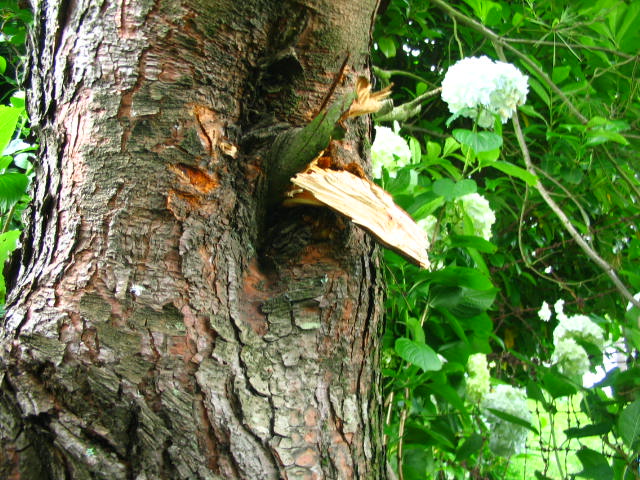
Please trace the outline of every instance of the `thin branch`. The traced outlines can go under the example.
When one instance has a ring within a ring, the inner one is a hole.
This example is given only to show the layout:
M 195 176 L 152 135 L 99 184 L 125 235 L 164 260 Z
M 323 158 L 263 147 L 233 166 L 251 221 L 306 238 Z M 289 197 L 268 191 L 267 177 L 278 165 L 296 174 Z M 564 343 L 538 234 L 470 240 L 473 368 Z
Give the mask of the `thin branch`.
M 382 115 L 375 115 L 375 120 L 379 122 L 390 121 L 404 121 L 419 114 L 422 110 L 422 104 L 425 100 L 438 94 L 443 88 L 439 87 L 422 94 L 410 101 L 397 106 L 390 111 Z
M 564 227 L 589 258 L 607 274 L 623 297 L 640 309 L 640 301 L 636 300 L 619 278 L 614 268 L 594 251 L 588 243 L 583 238 L 573 225 L 562 209 L 558 206 L 549 193 L 538 179 L 535 186 L 541 196 L 547 204 L 556 215 Z M 531 174 L 535 175 L 536 171 L 531 159 L 518 118 L 517 113 L 512 119 L 516 136 L 522 152 L 526 168 Z

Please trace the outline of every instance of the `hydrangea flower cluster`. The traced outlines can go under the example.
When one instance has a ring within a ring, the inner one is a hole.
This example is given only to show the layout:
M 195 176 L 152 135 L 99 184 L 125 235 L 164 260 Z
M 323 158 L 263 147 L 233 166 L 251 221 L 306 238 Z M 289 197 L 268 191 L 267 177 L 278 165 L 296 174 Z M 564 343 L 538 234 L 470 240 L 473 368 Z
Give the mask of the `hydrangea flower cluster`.
M 491 208 L 488 201 L 481 195 L 477 193 L 470 193 L 459 198 L 456 203 L 462 206 L 463 211 L 468 215 L 472 222 L 475 235 L 483 238 L 489 241 L 492 235 L 491 228 L 496 220 L 495 214 Z
M 552 313 L 547 302 L 543 301 L 542 305 L 538 313 L 539 318 L 544 321 L 547 322 L 551 319 Z
M 525 393 L 523 389 L 518 389 L 508 385 L 498 385 L 495 389 L 484 396 L 481 407 L 491 430 L 489 446 L 493 453 L 500 456 L 507 457 L 520 452 L 524 449 L 529 430 L 523 426 L 505 420 L 491 413 L 488 409 L 498 410 L 517 417 L 528 422 L 532 421 L 532 416 L 527 406 Z
M 588 354 L 578 341 L 583 341 L 594 345 L 602 351 L 605 343 L 603 330 L 587 316 L 580 314 L 569 316 L 564 313 L 564 300 L 560 299 L 553 305 L 559 322 L 553 332 L 554 352 L 551 359 L 552 364 L 557 365 L 560 372 L 578 383 L 582 383 L 582 378 L 589 370 L 590 364 Z M 545 301 L 539 315 L 543 319 L 550 319 L 551 313 Z
M 552 358 L 552 363 L 557 364 L 559 371 L 577 383 L 581 383 L 583 375 L 588 371 L 590 365 L 588 355 L 582 346 L 578 345 L 574 339 L 570 338 L 564 338 L 557 343 Z
M 601 351 L 604 347 L 604 339 L 603 330 L 587 316 L 579 314 L 562 318 L 560 316 L 560 322 L 553 332 L 554 342 L 555 346 L 562 340 L 568 338 L 579 339 L 597 346 Z
M 372 174 L 374 178 L 382 178 L 382 166 L 386 169 L 391 177 L 395 178 L 397 170 L 403 167 L 411 162 L 411 151 L 406 141 L 397 133 L 398 129 L 396 122 L 395 127 L 395 131 L 388 127 L 378 126 L 375 127 L 375 138 L 371 148 L 372 160 Z
M 489 392 L 490 386 L 490 373 L 487 364 L 486 355 L 480 353 L 469 356 L 467 364 L 467 369 L 468 375 L 466 379 L 466 383 L 465 394 L 468 400 L 473 403 L 480 403 L 484 397 Z
M 442 83 L 442 98 L 448 105 L 449 109 L 454 116 L 464 116 L 477 120 L 479 126 L 490 129 L 494 123 L 494 115 L 498 114 L 503 124 L 512 117 L 517 107 L 525 102 L 528 91 L 528 77 L 524 75 L 512 64 L 492 60 L 486 56 L 465 58 L 459 61 L 449 68 Z

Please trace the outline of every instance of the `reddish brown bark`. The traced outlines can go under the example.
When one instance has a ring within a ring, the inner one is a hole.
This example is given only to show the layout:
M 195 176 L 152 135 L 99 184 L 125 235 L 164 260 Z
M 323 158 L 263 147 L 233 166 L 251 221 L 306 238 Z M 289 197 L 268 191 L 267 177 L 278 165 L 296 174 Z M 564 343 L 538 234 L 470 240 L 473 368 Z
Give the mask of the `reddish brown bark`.
M 367 73 L 367 50 L 376 1 L 165 0 L 60 2 L 42 0 L 37 6 L 29 104 L 42 147 L 31 212 L 20 265 L 16 268 L 2 332 L 0 407 L 4 466 L 13 478 L 88 478 L 329 479 L 384 478 L 376 372 L 380 318 L 380 291 L 373 245 L 365 233 L 326 210 L 266 207 L 270 147 L 277 134 L 308 122 L 319 111 L 346 57 L 349 71 L 338 81 L 335 96 L 354 88 L 356 76 Z M 368 122 L 362 119 L 351 122 L 338 154 L 348 162 L 365 162 Z

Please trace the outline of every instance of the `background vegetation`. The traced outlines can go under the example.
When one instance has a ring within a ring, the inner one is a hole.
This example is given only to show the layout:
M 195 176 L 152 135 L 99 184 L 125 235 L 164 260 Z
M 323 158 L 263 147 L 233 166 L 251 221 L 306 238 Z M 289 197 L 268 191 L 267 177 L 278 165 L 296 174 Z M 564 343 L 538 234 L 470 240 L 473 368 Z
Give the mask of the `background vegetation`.
M 25 93 L 21 89 L 22 80 L 26 58 L 26 41 L 27 29 L 33 19 L 30 10 L 20 8 L 18 1 L 0 1 L 0 22 L 1 27 L 0 40 L 0 267 L 4 265 L 11 253 L 19 244 L 22 212 L 30 200 L 26 193 L 33 171 L 32 161 L 36 147 L 29 139 L 28 118 L 25 109 Z M 0 313 L 1 315 L 6 291 L 4 278 L 0 269 Z
M 400 479 L 451 478 L 548 478 L 639 479 L 640 387 L 638 307 L 631 308 L 629 294 L 640 291 L 639 166 L 638 162 L 640 1 L 603 0 L 575 1 L 391 0 L 383 1 L 375 30 L 373 57 L 378 84 L 394 83 L 394 109 L 378 116 L 376 124 L 398 128 L 408 147 L 410 162 L 383 169 L 379 180 L 414 217 L 428 226 L 433 271 L 421 270 L 389 251 L 384 252 L 387 289 L 383 366 L 386 407 L 385 440 L 393 468 Z M 29 133 L 21 83 L 25 51 L 25 35 L 32 15 L 14 1 L 0 2 L 0 241 L 0 266 L 6 262 L 18 242 L 35 147 Z M 516 123 L 497 124 L 493 133 L 479 131 L 470 120 L 458 118 L 448 123 L 451 115 L 438 90 L 448 67 L 464 57 L 485 55 L 512 63 L 529 77 L 529 94 Z M 577 336 L 577 341 L 589 354 L 589 369 L 606 373 L 594 386 L 570 375 L 558 358 L 553 332 L 563 318 L 583 314 L 602 329 L 602 344 Z M 487 199 L 495 217 L 490 238 L 483 238 L 461 198 L 475 192 Z M 496 441 L 524 433 L 528 439 L 525 451 L 496 447 Z M 509 385 L 524 392 L 500 403 L 497 399 L 501 385 Z M 552 309 L 547 322 L 538 315 L 544 302 L 551 305 L 564 299 L 564 311 Z M 491 383 L 491 390 L 471 393 L 484 380 Z M 490 377 L 483 379 L 482 355 L 486 355 Z M 0 274 L 0 305 L 5 297 L 4 279 Z M 605 354 L 618 351 L 617 364 Z
M 400 479 L 445 478 L 640 478 L 637 454 L 640 435 L 640 371 L 636 360 L 640 339 L 637 306 L 629 310 L 631 293 L 640 291 L 640 235 L 638 231 L 640 185 L 638 156 L 640 1 L 455 1 L 391 0 L 377 19 L 373 57 L 376 75 L 382 86 L 393 81 L 395 109 L 378 117 L 376 123 L 390 127 L 395 119 L 411 152 L 411 163 L 383 176 L 380 181 L 419 222 L 430 217 L 431 257 L 438 270 L 425 272 L 386 251 L 385 270 L 388 286 L 384 365 L 387 418 L 387 446 Z M 527 103 L 519 108 L 518 120 L 481 133 L 469 119 L 454 119 L 437 91 L 448 68 L 461 58 L 481 55 L 511 63 L 530 78 Z M 603 343 L 576 340 L 589 354 L 589 369 L 607 374 L 593 386 L 573 377 L 555 352 L 553 330 L 568 316 L 573 322 L 579 313 L 601 327 Z M 493 393 L 501 383 L 522 389 L 532 416 L 518 414 L 468 394 L 478 378 L 468 363 L 470 356 L 480 353 L 487 355 Z M 460 197 L 474 191 L 487 198 L 496 218 L 489 241 L 477 236 L 472 213 L 460 208 Z M 495 455 L 492 443 L 510 423 L 514 432 L 527 430 L 527 448 L 518 455 Z M 545 301 L 552 314 L 546 322 L 537 315 Z M 554 313 L 553 304 L 564 299 L 564 310 Z M 616 364 L 602 353 L 618 353 Z

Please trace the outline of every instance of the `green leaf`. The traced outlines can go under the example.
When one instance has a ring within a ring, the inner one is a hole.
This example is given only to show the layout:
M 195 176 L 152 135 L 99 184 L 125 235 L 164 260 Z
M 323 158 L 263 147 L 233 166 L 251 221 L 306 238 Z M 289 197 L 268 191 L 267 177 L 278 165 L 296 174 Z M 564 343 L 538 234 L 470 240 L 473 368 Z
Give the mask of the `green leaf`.
M 529 85 L 532 89 L 540 98 L 544 103 L 545 105 L 549 106 L 551 105 L 551 101 L 546 89 L 535 79 L 530 76 L 528 80 Z
M 440 310 L 445 319 L 447 320 L 448 324 L 456 334 L 465 344 L 469 344 L 469 341 L 464 331 L 464 329 L 456 317 L 447 310 Z
M 393 58 L 396 54 L 396 45 L 393 39 L 389 37 L 380 37 L 377 41 L 379 47 L 384 56 L 388 58 Z
M 437 142 L 427 141 L 426 150 L 426 157 L 428 162 L 436 162 L 439 158 L 442 152 L 442 148 Z
M 447 308 L 452 314 L 461 319 L 474 317 L 486 311 L 492 304 L 498 290 L 494 288 L 485 290 L 476 290 L 463 287 L 435 286 L 433 289 L 433 296 L 431 300 L 431 306 L 438 308 Z
M 562 67 L 557 67 L 553 69 L 552 74 L 552 81 L 557 84 L 559 84 L 565 80 L 569 75 L 571 70 L 571 66 L 560 66 Z
M 437 179 L 433 184 L 433 192 L 449 201 L 471 193 L 475 193 L 477 190 L 477 186 L 474 180 L 468 179 L 464 179 L 458 182 L 454 182 L 448 178 Z
M 482 165 L 489 164 L 497 160 L 500 156 L 501 151 L 500 148 L 496 148 L 496 149 L 484 152 L 477 152 L 477 157 L 479 161 Z
M 23 110 L 17 108 L 6 106 L 0 106 L 0 154 L 3 152 L 11 140 L 15 131 L 18 120 Z
M 572 427 L 564 430 L 565 435 L 569 438 L 581 438 L 593 436 L 601 436 L 607 433 L 611 430 L 611 424 L 606 422 L 602 422 L 600 423 L 587 425 L 583 427 Z
M 0 74 L 4 74 L 6 70 L 7 63 L 5 58 L 1 56 L 0 57 Z
M 469 458 L 473 454 L 481 450 L 483 444 L 483 440 L 482 435 L 476 432 L 473 432 L 458 449 L 456 453 L 456 460 L 460 462 Z
M 442 158 L 447 157 L 454 153 L 458 150 L 460 149 L 460 145 L 455 139 L 451 137 L 447 137 L 445 141 L 444 147 L 442 151 Z
M 424 371 L 436 371 L 442 369 L 442 364 L 435 351 L 425 344 L 418 343 L 407 338 L 401 337 L 396 340 L 395 345 L 395 352 L 404 360 L 419 367 Z
M 496 416 L 502 419 L 512 423 L 517 424 L 526 428 L 531 431 L 537 435 L 539 435 L 538 430 L 526 420 L 498 409 L 488 408 L 487 410 Z
M 419 163 L 421 160 L 422 152 L 421 154 L 421 149 L 419 141 L 415 138 L 414 137 L 410 137 L 408 138 L 408 142 L 410 149 L 413 163 Z
M 6 173 L 4 174 L 0 174 L 0 212 L 5 211 L 9 209 L 20 200 L 22 196 L 26 193 L 26 189 L 28 184 L 28 178 L 26 175 L 19 173 Z
M 496 133 L 484 131 L 480 132 L 476 132 L 464 129 L 455 129 L 452 133 L 453 137 L 459 142 L 472 148 L 475 153 L 492 151 L 502 146 L 502 137 Z
M 640 399 L 638 399 L 625 407 L 618 419 L 618 430 L 621 437 L 627 447 L 634 449 L 637 442 L 640 437 Z
M 461 236 L 452 234 L 450 237 L 451 246 L 461 248 L 472 248 L 478 250 L 479 252 L 493 254 L 497 252 L 497 246 L 483 238 L 478 237 L 474 236 Z
M 576 453 L 583 466 L 583 470 L 575 475 L 578 477 L 587 478 L 595 480 L 606 480 L 613 479 L 613 470 L 609 464 L 605 456 L 598 452 L 588 448 L 584 447 Z
M 0 235 L 0 304 L 3 304 L 5 299 L 6 289 L 3 273 L 4 262 L 9 258 L 10 254 L 17 248 L 19 239 L 21 232 L 18 230 L 10 230 Z
M 464 267 L 451 266 L 435 272 L 431 276 L 432 282 L 450 286 L 461 286 L 468 287 L 475 290 L 483 290 L 492 289 L 493 285 L 488 277 L 473 269 Z
M 452 179 L 446 178 L 436 180 L 433 184 L 433 192 L 438 195 L 445 198 L 445 200 L 449 200 L 453 198 L 452 193 L 455 184 Z
M 522 168 L 507 162 L 500 161 L 496 161 L 489 164 L 488 166 L 495 168 L 510 176 L 518 178 L 526 182 L 531 186 L 535 186 L 537 184 L 538 178 L 526 170 Z
M 429 470 L 431 470 L 431 465 L 433 462 L 433 456 L 430 449 L 419 445 L 410 445 L 405 448 L 404 460 L 402 466 L 402 472 L 405 480 L 422 480 L 426 478 Z
M 624 145 L 629 145 L 629 143 L 625 137 L 619 133 L 612 131 L 601 129 L 594 130 L 590 130 L 587 135 L 587 139 L 585 145 L 590 146 L 599 145 L 606 142 L 611 141 Z
M 542 385 L 553 398 L 557 398 L 565 396 L 569 396 L 578 392 L 575 386 L 568 378 L 555 373 L 549 369 L 542 377 Z
M 426 344 L 425 334 L 421 324 L 416 318 L 411 317 L 408 318 L 406 323 L 408 331 L 409 331 L 413 340 L 419 343 Z

